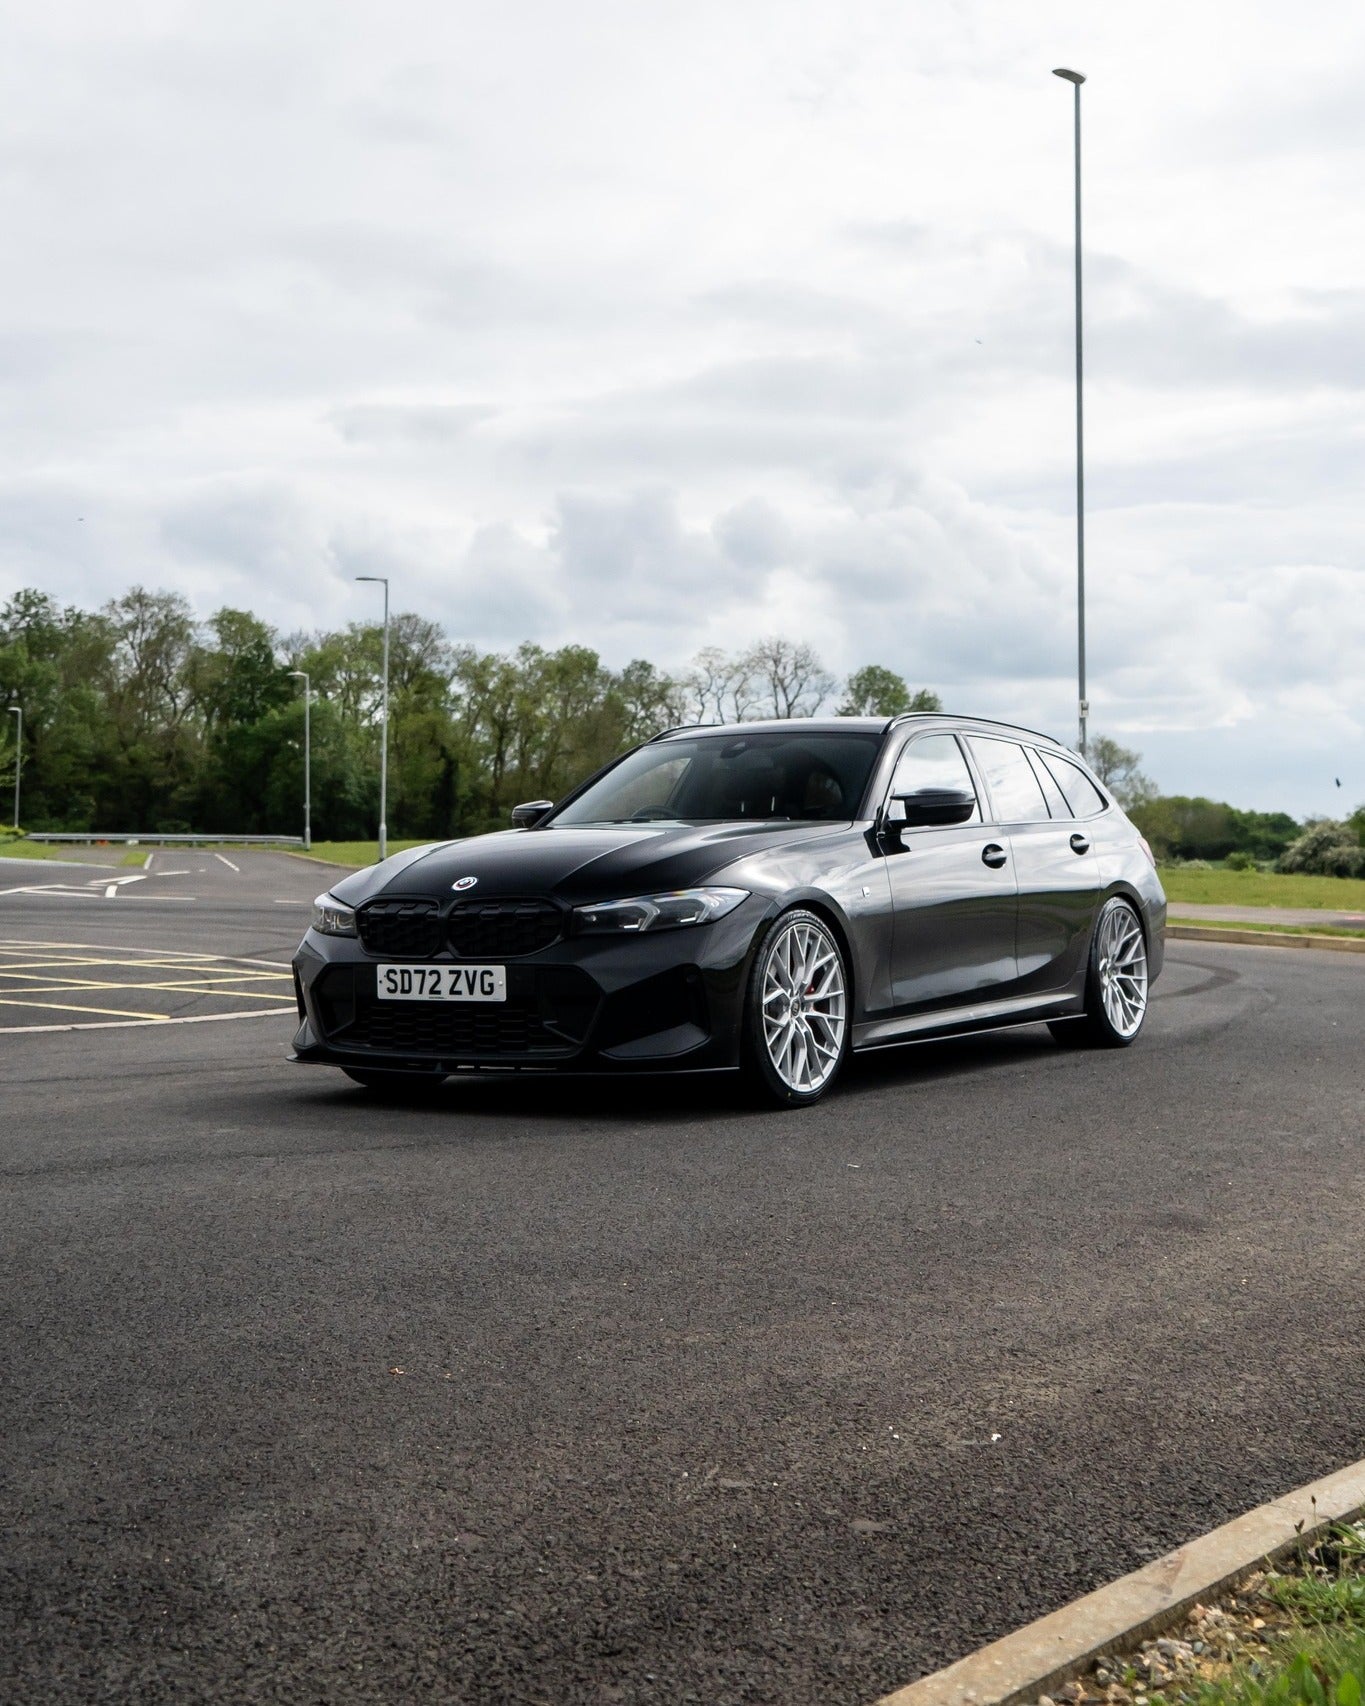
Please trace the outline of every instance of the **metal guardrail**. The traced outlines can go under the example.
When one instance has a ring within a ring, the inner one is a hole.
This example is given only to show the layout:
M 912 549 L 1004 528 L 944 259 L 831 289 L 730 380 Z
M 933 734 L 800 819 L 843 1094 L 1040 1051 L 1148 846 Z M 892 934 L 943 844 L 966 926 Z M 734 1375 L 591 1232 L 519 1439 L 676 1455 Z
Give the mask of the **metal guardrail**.
M 95 845 L 99 844 L 212 846 L 220 845 L 276 847 L 304 847 L 303 836 L 275 835 L 192 834 L 180 833 L 105 833 L 39 832 L 26 835 L 25 839 L 38 843 Z

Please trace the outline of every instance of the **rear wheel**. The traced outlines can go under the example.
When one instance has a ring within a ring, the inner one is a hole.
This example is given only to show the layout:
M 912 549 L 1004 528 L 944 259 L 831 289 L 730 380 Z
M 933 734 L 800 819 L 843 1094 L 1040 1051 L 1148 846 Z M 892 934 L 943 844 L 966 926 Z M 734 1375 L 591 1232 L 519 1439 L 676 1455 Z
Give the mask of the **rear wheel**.
M 800 908 L 782 915 L 771 928 L 754 959 L 747 993 L 745 1023 L 745 1063 L 749 1080 L 765 1101 L 791 1106 L 811 1104 L 825 1094 L 841 1071 L 849 1049 L 849 1006 L 848 979 L 843 952 L 830 926 L 814 912 Z
M 1085 1013 L 1081 1018 L 1053 1021 L 1048 1027 L 1057 1041 L 1069 1047 L 1126 1047 L 1136 1039 L 1145 1019 L 1148 1003 L 1148 976 L 1146 942 L 1141 921 L 1132 903 L 1122 897 L 1112 897 L 1101 910 L 1092 939 L 1087 975 Z

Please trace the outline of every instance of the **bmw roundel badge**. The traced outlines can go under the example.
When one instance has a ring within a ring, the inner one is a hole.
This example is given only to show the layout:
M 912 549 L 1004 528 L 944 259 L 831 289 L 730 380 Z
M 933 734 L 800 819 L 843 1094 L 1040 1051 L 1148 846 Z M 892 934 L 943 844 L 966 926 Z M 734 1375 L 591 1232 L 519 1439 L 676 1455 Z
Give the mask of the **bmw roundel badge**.
M 474 887 L 479 879 L 475 876 L 463 876 L 455 881 L 451 886 L 453 890 L 459 892 L 466 891 Z

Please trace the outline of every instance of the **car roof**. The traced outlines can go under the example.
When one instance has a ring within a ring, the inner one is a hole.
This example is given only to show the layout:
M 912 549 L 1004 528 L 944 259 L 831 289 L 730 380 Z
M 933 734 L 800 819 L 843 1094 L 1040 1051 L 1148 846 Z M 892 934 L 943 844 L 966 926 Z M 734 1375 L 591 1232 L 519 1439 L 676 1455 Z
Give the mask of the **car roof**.
M 931 725 L 988 733 L 1002 731 L 1066 750 L 1056 737 L 1021 726 L 987 718 L 940 712 L 912 712 L 893 717 L 835 716 L 756 720 L 733 723 L 704 723 L 671 727 L 652 738 L 657 742 L 701 734 L 732 737 L 760 733 L 782 733 L 798 729 L 806 732 L 887 734 L 894 728 Z

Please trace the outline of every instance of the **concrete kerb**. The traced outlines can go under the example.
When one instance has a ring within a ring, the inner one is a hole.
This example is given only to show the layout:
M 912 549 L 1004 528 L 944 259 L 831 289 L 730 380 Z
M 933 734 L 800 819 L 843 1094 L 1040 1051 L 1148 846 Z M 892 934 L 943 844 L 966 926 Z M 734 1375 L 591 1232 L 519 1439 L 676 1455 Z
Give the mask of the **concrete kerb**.
M 1361 1461 L 1260 1507 L 933 1674 L 886 1695 L 876 1706 L 1020 1706 L 1052 1691 L 1106 1655 L 1123 1652 L 1176 1621 L 1196 1603 L 1210 1599 L 1259 1566 L 1285 1556 L 1336 1524 L 1356 1520 L 1365 1510 L 1365 1461 Z
M 1290 931 L 1253 930 L 1230 927 L 1201 926 L 1179 923 L 1168 923 L 1165 930 L 1166 939 L 1176 939 L 1230 943 L 1244 945 L 1319 949 L 1352 953 L 1365 953 L 1365 938 L 1298 933 Z

